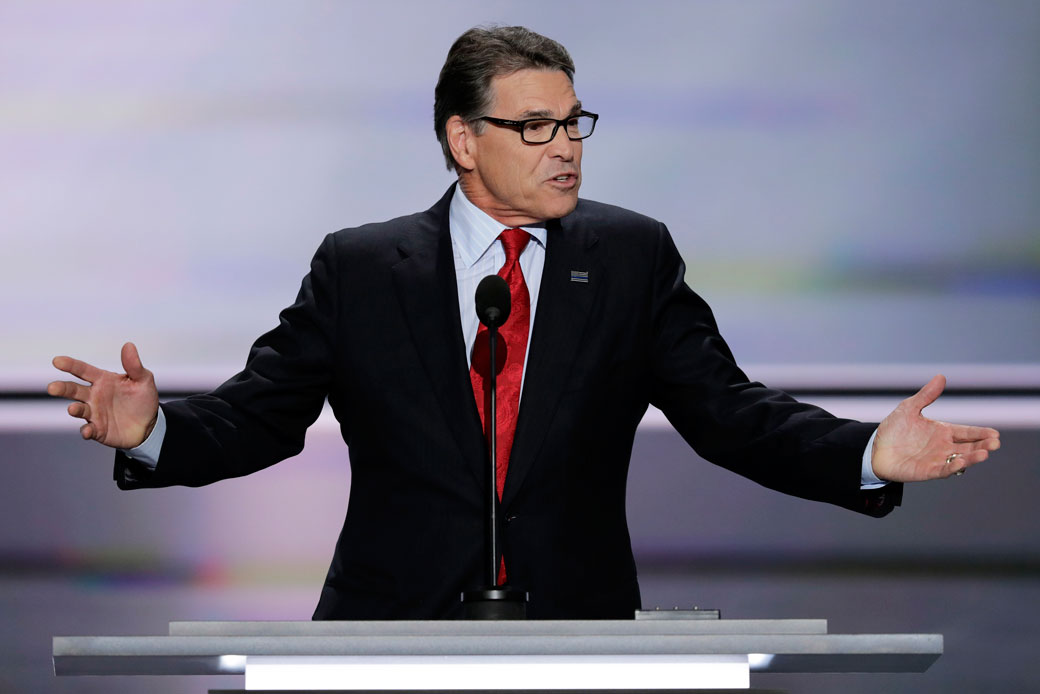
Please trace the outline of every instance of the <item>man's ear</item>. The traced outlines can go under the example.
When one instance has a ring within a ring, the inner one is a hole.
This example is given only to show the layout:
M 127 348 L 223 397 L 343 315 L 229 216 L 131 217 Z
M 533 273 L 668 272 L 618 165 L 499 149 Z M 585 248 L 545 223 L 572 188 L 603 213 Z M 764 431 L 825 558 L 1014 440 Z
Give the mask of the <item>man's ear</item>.
M 474 156 L 476 148 L 475 138 L 471 127 L 459 115 L 453 115 L 446 123 L 446 132 L 448 145 L 457 165 L 465 170 L 471 170 L 475 168 L 475 161 Z

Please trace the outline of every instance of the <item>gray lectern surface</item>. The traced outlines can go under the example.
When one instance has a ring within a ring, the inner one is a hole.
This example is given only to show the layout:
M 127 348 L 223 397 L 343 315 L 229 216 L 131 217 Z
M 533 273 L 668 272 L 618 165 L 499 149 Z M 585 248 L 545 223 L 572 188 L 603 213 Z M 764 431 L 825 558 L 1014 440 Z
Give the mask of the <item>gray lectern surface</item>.
M 828 634 L 827 619 L 749 620 L 700 620 L 674 619 L 670 620 L 608 620 L 562 621 L 540 620 L 518 621 L 374 621 L 363 622 L 326 621 L 238 622 L 210 621 L 170 622 L 169 636 L 409 636 L 534 636 L 557 635 L 572 636 L 605 635 L 635 636 L 639 635 L 806 634 Z
M 173 622 L 168 635 L 119 637 L 61 636 L 53 638 L 53 658 L 56 675 L 215 674 L 242 674 L 247 657 L 366 656 L 606 656 L 749 655 L 751 672 L 923 672 L 942 654 L 943 642 L 940 634 L 828 634 L 825 620 L 608 620 L 600 621 L 517 621 L 501 622 L 455 621 L 338 622 Z
M 734 688 L 716 689 L 697 688 L 684 690 L 638 689 L 622 689 L 610 690 L 610 694 L 662 694 L 662 691 L 672 694 L 733 694 Z M 503 694 L 504 690 L 511 694 L 577 694 L 575 689 L 511 689 L 507 690 L 495 689 L 474 689 L 466 690 L 466 694 Z M 309 690 L 289 689 L 287 690 L 262 690 L 267 694 L 313 694 L 317 691 L 321 694 L 387 694 L 387 690 Z M 789 694 L 784 690 L 750 688 L 737 690 L 743 694 Z M 425 689 L 411 689 L 406 692 L 399 692 L 396 694 L 445 694 L 445 690 Z M 207 694 L 248 694 L 250 690 L 211 690 Z

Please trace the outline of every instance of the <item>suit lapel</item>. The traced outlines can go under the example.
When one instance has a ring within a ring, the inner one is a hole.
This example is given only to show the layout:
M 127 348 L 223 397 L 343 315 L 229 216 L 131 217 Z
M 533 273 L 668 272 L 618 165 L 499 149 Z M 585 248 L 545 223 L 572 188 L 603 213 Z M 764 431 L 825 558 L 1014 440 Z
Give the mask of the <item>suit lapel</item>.
M 448 221 L 448 208 L 454 189 L 454 185 L 438 203 L 423 216 L 421 222 L 405 234 L 398 247 L 402 259 L 391 268 L 397 296 L 421 361 L 434 390 L 449 428 L 467 465 L 474 474 L 478 484 L 483 478 L 486 453 L 479 417 L 470 382 L 460 319 L 458 293 Z
M 503 505 L 508 505 L 517 494 L 540 451 L 562 393 L 561 384 L 565 383 L 581 345 L 592 306 L 602 279 L 596 253 L 598 237 L 595 232 L 579 228 L 565 219 L 551 221 L 548 226 L 545 264 L 539 294 L 516 432 L 503 497 Z M 571 271 L 588 272 L 587 282 L 574 281 Z

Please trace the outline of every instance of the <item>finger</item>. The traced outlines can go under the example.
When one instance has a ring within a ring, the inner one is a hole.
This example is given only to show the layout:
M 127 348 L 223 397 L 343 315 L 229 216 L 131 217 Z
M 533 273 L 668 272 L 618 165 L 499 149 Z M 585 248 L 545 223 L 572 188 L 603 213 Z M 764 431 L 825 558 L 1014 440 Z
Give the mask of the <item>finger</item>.
M 94 366 L 85 362 L 65 356 L 58 356 L 53 359 L 52 363 L 56 368 L 86 381 L 92 383 L 102 374 L 101 370 Z
M 956 453 L 963 453 L 975 450 L 997 451 L 1001 446 L 999 436 L 982 436 L 975 438 L 968 436 L 963 437 L 955 435 L 951 438 L 952 443 L 951 452 Z
M 987 459 L 989 455 L 989 451 L 985 449 L 977 449 L 957 454 L 955 458 L 949 463 L 955 470 L 982 462 Z
M 87 420 L 89 420 L 91 411 L 89 405 L 86 403 L 80 402 L 76 402 L 69 405 L 67 409 L 69 415 Z
M 987 439 L 983 441 L 972 441 L 968 443 L 958 443 L 950 448 L 950 454 L 957 459 L 965 458 L 969 459 L 973 462 L 979 462 L 985 460 L 991 453 L 1001 446 L 999 440 L 995 439 Z
M 926 407 L 934 402 L 940 396 L 944 389 L 946 384 L 946 378 L 941 374 L 937 374 L 915 394 L 907 399 L 907 403 L 911 405 L 915 411 L 919 412 Z
M 948 477 L 962 473 L 968 468 L 986 460 L 989 456 L 989 450 L 985 449 L 977 449 L 962 453 L 958 453 L 950 456 L 943 464 L 941 474 L 942 477 Z
M 94 434 L 94 428 L 92 424 L 88 422 L 80 427 L 80 432 L 83 439 L 89 440 L 93 438 Z
M 52 396 L 79 401 L 85 401 L 89 399 L 90 391 L 89 387 L 79 383 L 64 381 L 56 381 L 47 385 L 47 393 Z
M 999 431 L 993 428 L 962 425 L 950 425 L 951 436 L 955 442 L 971 442 L 991 439 L 995 439 L 999 440 Z
M 124 371 L 131 380 L 137 381 L 145 379 L 148 374 L 141 361 L 136 345 L 132 342 L 128 342 L 123 345 L 121 352 L 121 361 Z
M 1000 447 L 1000 440 L 995 438 L 985 439 L 978 441 L 969 442 L 968 445 L 970 451 L 979 450 L 983 450 L 988 452 L 997 451 Z

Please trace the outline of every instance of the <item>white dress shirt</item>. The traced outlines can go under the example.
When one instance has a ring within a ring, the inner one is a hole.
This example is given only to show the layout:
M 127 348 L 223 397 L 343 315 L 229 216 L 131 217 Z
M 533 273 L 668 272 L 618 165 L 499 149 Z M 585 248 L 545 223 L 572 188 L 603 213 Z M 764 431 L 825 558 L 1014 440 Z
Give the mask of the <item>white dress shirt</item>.
M 495 220 L 470 202 L 459 186 L 449 207 L 449 224 L 457 283 L 461 323 L 466 347 L 467 363 L 471 364 L 472 352 L 479 326 L 475 305 L 475 289 L 484 277 L 498 273 L 505 263 L 506 258 L 504 246 L 498 237 L 507 227 Z M 530 296 L 530 324 L 529 335 L 533 335 L 537 304 L 545 257 L 546 229 L 542 226 L 519 226 L 532 236 L 518 259 Z M 525 350 L 524 374 L 526 370 L 528 350 Z

